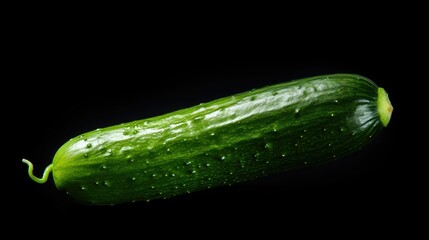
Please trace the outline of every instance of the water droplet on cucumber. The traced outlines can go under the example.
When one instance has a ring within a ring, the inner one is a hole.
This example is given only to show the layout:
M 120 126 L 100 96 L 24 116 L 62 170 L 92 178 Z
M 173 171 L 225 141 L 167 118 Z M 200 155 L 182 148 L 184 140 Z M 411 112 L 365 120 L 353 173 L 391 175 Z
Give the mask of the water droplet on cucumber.
M 259 153 L 256 154 L 252 156 L 257 160 L 255 161 L 259 161 Z

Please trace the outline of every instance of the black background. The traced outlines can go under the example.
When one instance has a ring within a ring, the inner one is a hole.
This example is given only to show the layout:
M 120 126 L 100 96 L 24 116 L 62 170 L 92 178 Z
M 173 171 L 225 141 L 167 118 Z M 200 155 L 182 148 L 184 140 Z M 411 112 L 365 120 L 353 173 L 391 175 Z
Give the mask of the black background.
M 121 22 L 93 19 L 81 22 L 74 17 L 59 23 L 40 16 L 34 21 L 26 20 L 13 30 L 10 48 L 12 52 L 7 65 L 10 74 L 3 83 L 2 92 L 14 96 L 3 100 L 5 127 L 3 133 L 7 141 L 3 151 L 7 152 L 4 186 L 8 193 L 2 196 L 12 223 L 19 224 L 26 222 L 35 227 L 64 229 L 69 235 L 74 232 L 67 229 L 109 232 L 125 230 L 129 232 L 153 231 L 162 236 L 171 232 L 194 235 L 194 228 L 205 229 L 212 234 L 227 229 L 236 232 L 281 232 L 297 231 L 303 234 L 315 231 L 337 232 L 339 228 L 348 230 L 351 235 L 374 229 L 381 233 L 391 231 L 404 223 L 404 217 L 419 212 L 420 190 L 416 190 L 419 177 L 416 173 L 415 159 L 411 153 L 412 145 L 405 124 L 409 122 L 405 100 L 412 94 L 403 84 L 411 84 L 409 67 L 412 63 L 409 54 L 415 52 L 413 44 L 397 39 L 403 29 L 399 21 L 348 22 L 336 27 L 337 18 L 324 22 L 303 23 L 298 19 L 274 18 L 272 22 L 238 21 L 233 24 L 217 22 L 217 18 L 199 24 L 197 18 L 183 22 L 154 20 L 135 25 L 129 23 L 136 19 Z M 355 154 L 324 166 L 294 171 L 233 186 L 198 192 L 170 199 L 109 206 L 85 206 L 72 201 L 55 188 L 52 178 L 45 184 L 39 185 L 28 179 L 26 166 L 20 160 L 25 157 L 34 163 L 36 175 L 40 176 L 60 146 L 70 138 L 93 129 L 158 115 L 255 88 L 309 76 L 339 72 L 361 74 L 371 79 L 388 92 L 395 109 L 389 126 L 366 148 Z M 165 228 L 161 231 L 152 230 L 161 225 Z

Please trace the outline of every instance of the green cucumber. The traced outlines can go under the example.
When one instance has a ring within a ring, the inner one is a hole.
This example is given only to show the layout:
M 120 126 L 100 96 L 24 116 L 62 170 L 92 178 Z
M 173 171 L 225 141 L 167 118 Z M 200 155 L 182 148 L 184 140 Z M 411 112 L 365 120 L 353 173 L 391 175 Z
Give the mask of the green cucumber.
M 204 189 L 237 183 L 284 171 L 323 164 L 356 151 L 367 145 L 382 128 L 388 125 L 393 109 L 386 92 L 368 79 L 362 76 L 351 74 L 333 74 L 307 78 L 279 84 L 235 95 L 156 117 L 131 122 L 92 131 L 73 138 L 64 144 L 55 155 L 52 164 L 47 167 L 42 178 L 35 177 L 32 172 L 34 166 L 27 160 L 22 160 L 29 165 L 28 171 L 30 178 L 39 183 L 45 183 L 51 170 L 55 184 L 58 189 L 65 191 L 76 200 L 84 203 L 102 205 L 171 197 Z

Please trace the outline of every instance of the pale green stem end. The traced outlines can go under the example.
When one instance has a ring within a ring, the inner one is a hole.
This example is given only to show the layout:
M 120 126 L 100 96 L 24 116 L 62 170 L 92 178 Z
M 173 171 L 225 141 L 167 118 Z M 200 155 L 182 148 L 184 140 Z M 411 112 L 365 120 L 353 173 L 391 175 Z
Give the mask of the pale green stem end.
M 389 99 L 387 92 L 382 88 L 378 88 L 378 96 L 377 103 L 378 111 L 380 116 L 380 120 L 384 127 L 386 127 L 390 121 L 393 110 L 393 107 Z
M 27 164 L 28 166 L 28 174 L 31 179 L 36 182 L 40 184 L 42 184 L 46 182 L 52 169 L 52 164 L 48 165 L 44 171 L 42 178 L 39 178 L 33 175 L 33 164 L 29 161 L 25 159 L 22 159 L 22 162 Z

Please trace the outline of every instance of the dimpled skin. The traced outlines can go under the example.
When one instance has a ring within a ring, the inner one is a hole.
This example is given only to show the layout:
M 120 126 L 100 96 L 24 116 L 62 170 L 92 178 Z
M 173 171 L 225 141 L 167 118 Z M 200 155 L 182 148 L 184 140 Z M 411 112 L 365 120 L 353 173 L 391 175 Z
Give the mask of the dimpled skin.
M 83 203 L 102 205 L 171 197 L 204 189 L 246 181 L 267 175 L 304 167 L 319 165 L 344 156 L 362 148 L 383 128 L 377 108 L 377 86 L 365 77 L 351 74 L 333 74 L 302 79 L 266 87 L 235 95 L 156 117 L 122 124 L 93 131 L 83 134 L 70 140 L 59 149 L 54 158 L 52 170 L 56 186 Z

